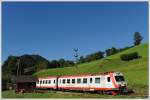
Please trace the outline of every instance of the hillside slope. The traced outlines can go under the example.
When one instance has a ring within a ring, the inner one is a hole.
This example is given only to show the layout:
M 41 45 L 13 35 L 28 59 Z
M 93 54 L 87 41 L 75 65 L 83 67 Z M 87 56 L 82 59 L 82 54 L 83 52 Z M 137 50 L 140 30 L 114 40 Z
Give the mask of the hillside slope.
M 144 44 L 137 46 L 121 52 L 111 56 L 105 58 L 100 60 L 98 60 L 91 62 L 78 65 L 78 68 L 74 67 L 60 68 L 44 70 L 38 72 L 33 75 L 40 77 L 47 76 L 51 75 L 52 76 L 58 75 L 56 76 L 65 75 L 82 74 L 97 73 L 109 71 L 118 71 L 123 73 L 127 82 L 128 82 L 128 88 L 132 88 L 135 92 L 135 95 L 148 95 L 148 44 Z M 139 53 L 140 56 L 142 56 L 142 58 L 133 60 L 131 61 L 122 61 L 120 60 L 120 56 L 121 54 L 135 52 L 135 51 Z

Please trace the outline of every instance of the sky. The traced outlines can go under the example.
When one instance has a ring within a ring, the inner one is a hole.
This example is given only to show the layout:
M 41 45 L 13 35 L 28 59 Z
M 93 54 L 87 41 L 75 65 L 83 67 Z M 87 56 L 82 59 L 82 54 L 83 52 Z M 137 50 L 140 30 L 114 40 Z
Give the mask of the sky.
M 89 2 L 75 2 L 77 3 L 71 2 L 3 2 L 2 5 L 2 61 L 5 61 L 9 55 L 20 56 L 26 54 L 37 54 L 51 61 L 51 60 L 63 58 L 67 60 L 74 60 L 74 53 L 73 49 L 78 48 L 79 56 L 85 56 L 91 53 L 98 51 L 104 51 L 109 48 L 113 47 L 120 48 L 133 45 L 133 38 L 134 32 L 140 32 L 144 38 L 142 43 L 148 42 L 148 2 L 97 2 L 93 3 Z

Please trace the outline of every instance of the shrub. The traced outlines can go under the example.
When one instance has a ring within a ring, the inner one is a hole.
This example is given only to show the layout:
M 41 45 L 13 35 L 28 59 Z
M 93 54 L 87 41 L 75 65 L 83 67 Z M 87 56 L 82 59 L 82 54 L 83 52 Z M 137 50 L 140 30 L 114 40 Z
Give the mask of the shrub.
M 135 52 L 128 54 L 124 54 L 120 55 L 121 60 L 126 61 L 127 61 L 139 58 L 140 57 L 137 52 Z
M 120 56 L 121 60 L 126 61 L 128 61 L 128 55 L 127 54 L 123 54 Z

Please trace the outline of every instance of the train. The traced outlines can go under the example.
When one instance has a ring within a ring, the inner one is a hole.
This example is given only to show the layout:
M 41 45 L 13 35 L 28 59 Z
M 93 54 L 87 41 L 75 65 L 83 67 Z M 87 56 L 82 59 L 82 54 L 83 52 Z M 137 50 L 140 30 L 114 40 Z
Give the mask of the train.
M 91 74 L 77 75 L 73 75 L 57 76 L 39 77 L 38 76 L 38 81 L 36 83 L 36 88 L 39 89 L 45 89 L 62 90 L 70 90 L 81 91 L 85 91 L 101 93 L 106 93 L 115 95 L 118 94 L 124 94 L 128 92 L 127 87 L 127 82 L 125 81 L 123 73 L 119 72 L 115 72 L 111 71 L 112 72 L 108 72 L 97 74 Z

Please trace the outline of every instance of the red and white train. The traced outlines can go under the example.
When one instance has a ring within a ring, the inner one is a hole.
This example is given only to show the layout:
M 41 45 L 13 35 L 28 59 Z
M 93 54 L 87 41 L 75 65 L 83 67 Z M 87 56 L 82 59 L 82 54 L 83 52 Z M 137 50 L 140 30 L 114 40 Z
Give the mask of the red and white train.
M 52 76 L 48 77 L 38 78 L 38 82 L 36 82 L 36 88 L 45 88 L 49 89 L 66 90 L 72 90 L 89 91 L 94 91 L 102 93 L 109 93 L 113 94 L 122 93 L 126 93 L 127 91 L 127 83 L 125 82 L 123 74 L 119 72 L 105 72 L 107 73 L 99 74 L 94 74 L 82 75 L 64 76 L 56 77 L 58 76 Z

